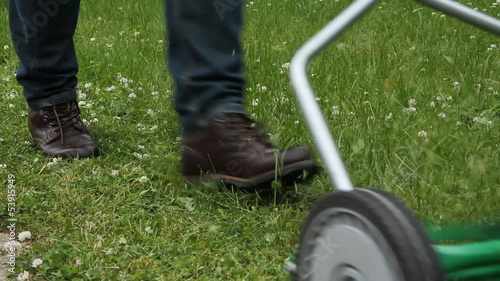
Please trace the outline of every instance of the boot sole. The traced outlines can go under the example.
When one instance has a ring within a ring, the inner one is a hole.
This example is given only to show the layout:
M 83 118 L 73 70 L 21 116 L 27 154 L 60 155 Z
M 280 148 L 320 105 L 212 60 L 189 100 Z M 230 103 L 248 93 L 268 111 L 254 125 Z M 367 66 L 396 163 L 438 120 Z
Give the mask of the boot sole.
M 311 177 L 319 171 L 318 166 L 315 161 L 309 160 L 291 164 L 280 169 L 278 171 L 274 170 L 254 176 L 250 178 L 242 178 L 221 174 L 215 174 L 209 173 L 203 176 L 198 175 L 194 176 L 184 176 L 187 182 L 191 185 L 199 184 L 200 182 L 215 181 L 221 182 L 224 186 L 234 186 L 246 189 L 265 189 L 270 188 L 273 182 L 277 180 L 282 182 L 285 185 L 296 182 L 301 182 Z

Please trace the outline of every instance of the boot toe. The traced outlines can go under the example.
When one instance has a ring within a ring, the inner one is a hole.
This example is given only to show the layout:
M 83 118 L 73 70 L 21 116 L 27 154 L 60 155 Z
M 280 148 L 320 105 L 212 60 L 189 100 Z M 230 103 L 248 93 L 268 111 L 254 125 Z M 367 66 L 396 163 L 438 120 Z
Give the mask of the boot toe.
M 312 158 L 310 149 L 304 146 L 294 146 L 296 147 L 291 147 L 280 151 L 280 160 L 283 166 L 287 166 L 288 165 L 305 161 L 311 161 L 311 157 Z
M 100 156 L 100 151 L 98 147 L 94 146 L 83 146 L 85 147 L 71 148 L 64 148 L 48 149 L 44 149 L 45 155 L 53 157 L 70 158 L 78 158 L 83 159 L 81 158 L 95 157 Z

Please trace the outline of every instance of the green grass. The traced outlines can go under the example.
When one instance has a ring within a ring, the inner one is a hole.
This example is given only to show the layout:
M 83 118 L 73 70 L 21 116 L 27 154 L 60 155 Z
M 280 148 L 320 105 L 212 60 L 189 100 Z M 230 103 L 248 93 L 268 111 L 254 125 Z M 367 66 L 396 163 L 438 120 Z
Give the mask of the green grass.
M 314 200 L 332 189 L 324 173 L 309 183 L 296 186 L 294 190 L 259 194 L 222 190 L 213 186 L 187 188 L 180 175 L 178 165 L 180 159 L 177 117 L 172 105 L 172 81 L 165 67 L 165 36 L 161 1 L 83 1 L 76 41 L 80 65 L 79 75 L 83 116 L 102 145 L 104 157 L 52 164 L 32 147 L 26 125 L 26 104 L 14 76 L 17 60 L 5 27 L 0 41 L 0 58 L 0 164 L 6 164 L 0 170 L 0 219 L 6 219 L 7 174 L 16 175 L 17 232 L 30 230 L 33 236 L 18 259 L 17 271 L 27 270 L 38 280 L 288 280 L 281 265 L 297 244 L 301 224 Z M 311 81 L 355 186 L 383 188 L 397 195 L 424 221 L 433 224 L 453 221 L 490 222 L 500 216 L 500 146 L 500 39 L 410 1 L 387 1 L 380 4 L 315 60 L 310 67 Z M 266 125 L 279 146 L 303 144 L 315 147 L 289 85 L 288 72 L 283 67 L 304 42 L 351 1 L 255 1 L 247 3 L 244 39 L 247 76 L 248 111 Z M 500 12 L 494 0 L 477 0 L 473 5 L 499 18 Z M 0 26 L 8 26 L 6 1 L 1 1 Z M 29 266 L 35 258 L 44 259 L 43 265 L 36 269 Z M 414 99 L 416 111 L 407 110 Z M 148 181 L 138 181 L 144 175 Z

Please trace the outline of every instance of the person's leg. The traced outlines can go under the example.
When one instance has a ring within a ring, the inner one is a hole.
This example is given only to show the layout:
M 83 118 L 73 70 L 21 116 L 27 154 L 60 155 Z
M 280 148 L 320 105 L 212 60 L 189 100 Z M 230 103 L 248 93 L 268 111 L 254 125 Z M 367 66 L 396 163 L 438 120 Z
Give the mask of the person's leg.
M 219 113 L 245 113 L 243 106 L 243 94 L 244 80 L 240 39 L 242 27 L 242 1 L 236 0 L 199 1 L 195 0 L 166 0 L 166 7 L 167 21 L 169 41 L 168 58 L 169 69 L 176 83 L 175 107 L 179 114 L 183 128 L 183 136 L 189 136 L 198 131 Z
M 266 134 L 258 128 L 253 120 L 248 117 L 244 110 L 243 89 L 244 83 L 242 54 L 240 40 L 242 28 L 242 0 L 221 0 L 211 1 L 189 0 L 166 0 L 166 7 L 169 41 L 168 59 L 170 71 L 176 83 L 175 106 L 179 114 L 183 128 L 182 161 L 182 172 L 187 181 L 194 182 L 206 179 L 219 180 L 226 184 L 248 187 L 268 187 L 273 180 L 293 181 L 303 176 L 305 170 L 313 170 L 316 166 L 308 149 L 304 147 L 294 147 L 286 149 L 275 149 L 266 139 Z
M 73 38 L 77 23 L 80 0 L 49 0 L 27 1 L 9 0 L 9 21 L 13 45 L 20 60 L 20 64 L 17 74 L 17 79 L 24 89 L 24 94 L 29 107 L 28 117 L 30 133 L 38 149 L 44 151 L 47 156 L 73 157 L 86 157 L 98 154 L 97 142 L 93 139 L 81 121 L 78 107 L 76 90 L 78 66 L 74 47 Z
M 20 64 L 16 78 L 24 88 L 25 97 L 30 108 L 35 110 L 71 101 L 77 98 L 75 90 L 77 82 L 76 74 L 78 70 L 78 66 L 73 41 L 73 37 L 76 27 L 80 0 L 55 0 L 27 1 L 9 0 L 9 17 L 11 34 L 14 46 L 20 60 Z

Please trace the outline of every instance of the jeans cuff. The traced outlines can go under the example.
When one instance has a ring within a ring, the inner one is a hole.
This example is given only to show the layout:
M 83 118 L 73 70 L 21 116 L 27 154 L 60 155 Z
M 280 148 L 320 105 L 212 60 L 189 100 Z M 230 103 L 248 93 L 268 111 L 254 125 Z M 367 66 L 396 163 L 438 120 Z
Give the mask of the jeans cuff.
M 216 118 L 221 114 L 228 113 L 232 113 L 247 114 L 245 110 L 243 105 L 235 103 L 230 103 L 232 104 L 227 104 L 214 108 L 202 116 L 201 115 L 195 116 L 197 117 L 191 115 L 189 118 L 185 118 L 183 122 L 184 127 L 182 128 L 182 132 L 181 134 L 183 138 L 187 138 L 196 134 L 201 131 L 211 123 Z
M 232 113 L 247 114 L 245 110 L 243 105 L 239 104 L 227 104 L 225 105 L 219 106 L 215 108 L 210 111 L 204 116 L 198 120 L 197 124 L 201 127 L 205 127 L 210 124 L 213 120 L 219 116 L 219 115 L 227 113 Z
M 76 91 L 68 91 L 70 92 L 66 92 L 39 99 L 33 100 L 31 100 L 27 102 L 29 107 L 34 110 L 38 110 L 43 108 L 52 106 L 54 105 L 66 103 L 77 100 L 77 95 Z

